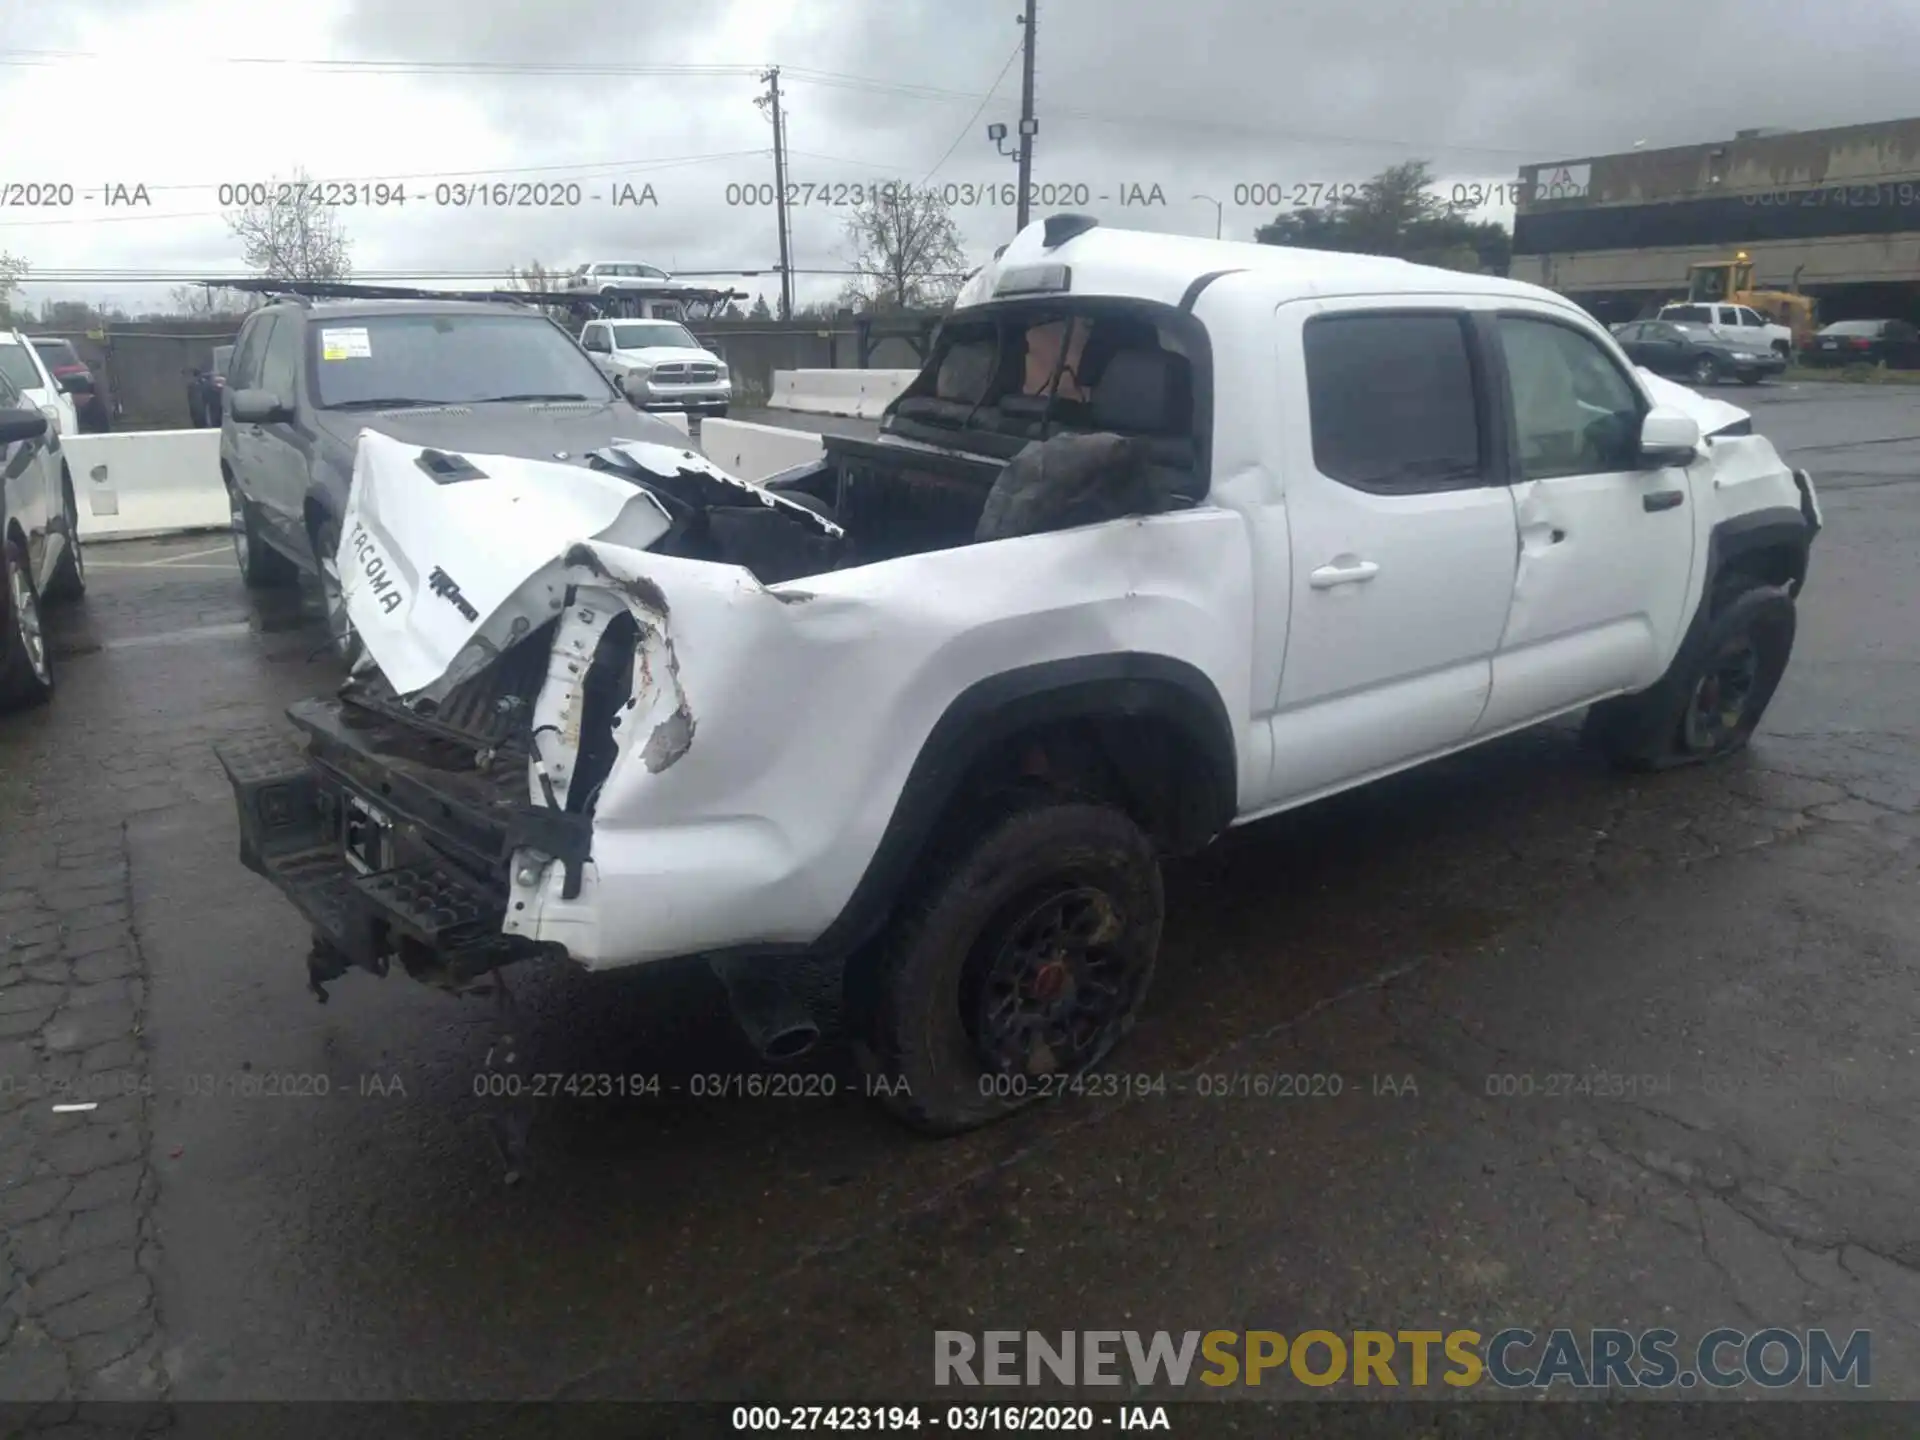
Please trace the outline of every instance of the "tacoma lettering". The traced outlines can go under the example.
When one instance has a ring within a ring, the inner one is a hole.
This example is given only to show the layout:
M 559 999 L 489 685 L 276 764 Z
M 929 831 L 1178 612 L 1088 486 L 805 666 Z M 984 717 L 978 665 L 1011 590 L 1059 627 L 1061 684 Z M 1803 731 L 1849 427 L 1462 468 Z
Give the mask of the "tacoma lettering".
M 401 606 L 403 598 L 393 580 L 389 577 L 385 561 L 378 553 L 374 542 L 362 524 L 357 523 L 350 542 L 356 559 L 360 564 L 368 580 L 370 588 L 386 613 L 391 614 Z

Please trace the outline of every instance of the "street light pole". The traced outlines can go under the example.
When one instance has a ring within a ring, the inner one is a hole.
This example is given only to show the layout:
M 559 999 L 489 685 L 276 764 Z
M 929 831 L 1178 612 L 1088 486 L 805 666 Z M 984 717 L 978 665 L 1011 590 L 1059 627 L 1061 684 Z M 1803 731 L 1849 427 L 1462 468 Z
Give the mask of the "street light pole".
M 1191 198 L 1195 200 L 1205 201 L 1214 204 L 1216 208 L 1216 239 L 1222 238 L 1222 228 L 1223 206 L 1221 202 L 1209 196 L 1201 194 L 1195 194 Z

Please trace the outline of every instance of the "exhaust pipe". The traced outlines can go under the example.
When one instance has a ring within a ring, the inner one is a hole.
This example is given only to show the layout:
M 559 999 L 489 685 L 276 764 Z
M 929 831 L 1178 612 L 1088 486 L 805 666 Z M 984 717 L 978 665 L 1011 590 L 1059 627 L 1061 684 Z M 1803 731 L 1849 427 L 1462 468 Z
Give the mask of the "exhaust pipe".
M 758 1054 L 768 1062 L 785 1063 L 800 1059 L 814 1048 L 822 1035 L 818 1022 L 789 986 L 783 973 L 788 967 L 777 960 L 720 958 L 709 960 L 709 966 L 725 988 L 734 1018 Z

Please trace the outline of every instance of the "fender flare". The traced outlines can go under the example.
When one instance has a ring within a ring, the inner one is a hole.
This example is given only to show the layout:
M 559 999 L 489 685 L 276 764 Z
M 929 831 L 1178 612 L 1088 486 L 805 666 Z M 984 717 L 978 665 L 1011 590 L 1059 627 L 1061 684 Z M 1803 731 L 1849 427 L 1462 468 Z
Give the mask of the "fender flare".
M 1040 663 L 1009 670 L 975 682 L 952 700 L 923 742 L 880 842 L 857 886 L 837 917 L 809 948 L 816 953 L 848 955 L 882 928 L 970 768 L 993 747 L 1028 729 L 1074 720 L 1153 718 L 1169 725 L 1194 747 L 1207 781 L 1203 793 L 1192 802 L 1197 819 L 1187 837 L 1196 849 L 1226 828 L 1237 812 L 1238 754 L 1226 707 L 1213 681 L 1189 662 L 1143 652 L 1115 652 Z
M 1657 710 L 1663 695 L 1669 696 L 1699 660 L 1712 628 L 1713 601 L 1722 575 L 1745 554 L 1785 546 L 1793 556 L 1787 593 L 1796 599 L 1805 578 L 1811 541 L 1818 528 L 1808 486 L 1800 485 L 1802 501 L 1800 510 L 1778 505 L 1722 519 L 1709 533 L 1701 588 L 1695 610 L 1661 678 L 1644 689 L 1600 703 L 1592 714 L 1613 716 L 1609 724 L 1637 723 L 1618 718 L 1637 713 L 1651 703 Z

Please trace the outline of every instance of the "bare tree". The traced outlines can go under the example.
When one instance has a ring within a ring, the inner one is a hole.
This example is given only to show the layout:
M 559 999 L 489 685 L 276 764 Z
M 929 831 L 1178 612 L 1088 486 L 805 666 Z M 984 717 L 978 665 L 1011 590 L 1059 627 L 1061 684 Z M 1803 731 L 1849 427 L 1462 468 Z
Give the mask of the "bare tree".
M 171 288 L 168 294 L 173 314 L 213 320 L 237 317 L 246 313 L 253 298 L 218 287 L 196 284 L 189 284 Z
M 322 194 L 302 167 L 287 182 L 276 179 L 260 187 L 254 202 L 225 212 L 224 217 L 231 233 L 242 242 L 244 262 L 258 275 L 299 280 L 345 280 L 351 276 L 350 241 L 341 228 L 335 208 L 322 202 Z
M 30 267 L 27 261 L 8 252 L 0 252 L 0 317 L 11 321 L 13 314 L 13 301 L 19 290 L 20 283 L 29 272 Z
M 845 288 L 843 302 L 868 311 L 945 308 L 957 291 L 961 275 L 967 270 L 966 256 L 948 205 L 936 192 L 904 185 L 876 190 L 848 216 L 847 232 L 855 275 Z
M 536 258 L 525 266 L 510 269 L 507 289 L 528 294 L 551 293 L 558 291 L 567 272 L 559 267 L 549 267 Z M 570 317 L 566 308 L 542 305 L 541 310 L 554 320 L 565 321 Z
M 551 292 L 556 289 L 564 272 L 558 269 L 548 267 L 536 258 L 523 267 L 510 270 L 509 288 L 520 292 L 531 293 Z

